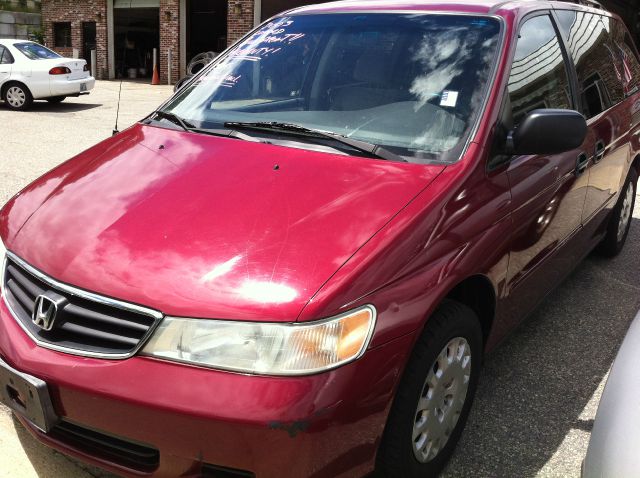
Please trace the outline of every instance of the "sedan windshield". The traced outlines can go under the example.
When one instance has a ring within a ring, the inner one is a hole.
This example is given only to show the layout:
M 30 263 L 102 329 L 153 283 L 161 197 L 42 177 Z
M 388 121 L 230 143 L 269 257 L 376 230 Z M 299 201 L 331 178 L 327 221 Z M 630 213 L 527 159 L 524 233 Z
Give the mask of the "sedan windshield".
M 23 43 L 17 43 L 13 46 L 28 58 L 32 60 L 61 58 L 61 56 L 45 47 L 36 43 L 31 42 L 27 42 Z
M 429 14 L 350 14 L 298 15 L 278 18 L 263 26 L 201 73 L 196 79 L 181 90 L 163 109 L 200 128 L 221 128 L 228 124 L 273 122 L 330 132 L 383 147 L 414 162 L 458 159 L 482 106 L 495 58 L 500 29 L 499 21 L 481 16 Z M 266 134 L 279 136 L 276 127 Z

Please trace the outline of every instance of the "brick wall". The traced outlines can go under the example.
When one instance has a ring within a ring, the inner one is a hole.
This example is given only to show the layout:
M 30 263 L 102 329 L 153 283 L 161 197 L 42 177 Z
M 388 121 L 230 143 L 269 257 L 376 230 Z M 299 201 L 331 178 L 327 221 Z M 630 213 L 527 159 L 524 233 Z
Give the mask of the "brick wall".
M 228 5 L 228 27 L 227 40 L 228 46 L 230 46 L 247 33 L 254 28 L 254 0 L 229 0 Z
M 170 49 L 172 53 L 172 82 L 175 83 L 179 78 L 179 57 L 180 53 L 179 42 L 180 13 L 179 8 L 180 0 L 160 0 L 160 7 L 159 11 L 160 17 L 160 37 L 159 66 L 160 82 L 166 84 L 168 77 L 168 50 Z
M 97 78 L 104 79 L 108 77 L 107 48 L 107 23 L 106 0 L 84 0 L 80 1 L 58 0 L 43 0 L 42 5 L 42 11 L 43 29 L 46 45 L 62 55 L 71 57 L 74 48 L 78 49 L 81 58 L 83 54 L 82 22 L 96 22 L 96 30 Z M 70 22 L 72 44 L 71 48 L 56 48 L 54 44 L 53 27 L 53 22 Z
M 45 43 L 62 55 L 71 57 L 74 48 L 78 49 L 82 58 L 83 52 L 82 22 L 96 21 L 97 76 L 100 80 L 108 78 L 107 15 L 107 0 L 42 0 L 43 29 L 45 37 Z M 166 84 L 168 77 L 168 50 L 172 50 L 172 81 L 176 82 L 179 76 L 180 52 L 179 42 L 180 14 L 180 0 L 160 0 L 159 16 L 160 26 L 159 67 L 160 81 Z M 254 0 L 228 0 L 228 31 L 227 40 L 229 45 L 234 43 L 254 27 Z M 72 46 L 68 48 L 54 47 L 53 22 L 70 22 L 72 31 Z

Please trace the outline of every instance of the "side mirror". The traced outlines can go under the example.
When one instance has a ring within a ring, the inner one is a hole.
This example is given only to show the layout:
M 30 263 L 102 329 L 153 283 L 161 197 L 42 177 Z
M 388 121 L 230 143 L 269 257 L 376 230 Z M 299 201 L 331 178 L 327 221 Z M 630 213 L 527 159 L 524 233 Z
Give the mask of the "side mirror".
M 519 126 L 510 132 L 507 141 L 507 153 L 521 155 L 528 155 L 557 154 L 573 150 L 583 144 L 587 134 L 587 126 L 585 118 L 578 111 L 559 109 L 538 109 L 530 112 L 522 121 Z

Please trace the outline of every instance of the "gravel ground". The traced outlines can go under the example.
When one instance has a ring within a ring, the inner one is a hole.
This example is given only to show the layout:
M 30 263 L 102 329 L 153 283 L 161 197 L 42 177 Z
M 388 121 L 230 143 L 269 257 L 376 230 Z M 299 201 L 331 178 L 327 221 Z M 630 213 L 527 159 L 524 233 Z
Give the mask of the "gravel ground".
M 578 477 L 598 403 L 611 363 L 633 317 L 640 306 L 640 207 L 636 207 L 632 226 L 625 251 L 613 261 L 590 256 L 563 284 L 548 297 L 535 314 L 487 358 L 476 400 L 464 434 L 451 463 L 443 475 L 450 477 Z M 0 124 L 2 128 L 0 156 L 0 204 L 28 183 L 54 166 L 110 135 L 115 121 L 119 82 L 99 82 L 90 96 L 67 100 L 58 106 L 37 102 L 32 111 L 16 114 L 0 106 Z M 5 409 L 0 408 L 0 477 L 55 477 L 76 478 L 108 475 L 67 458 L 35 441 Z M 119 125 L 126 127 L 144 116 L 167 98 L 172 90 L 166 86 L 153 87 L 140 83 L 123 83 Z
M 114 127 L 120 83 L 99 81 L 90 95 L 77 98 L 69 98 L 59 105 L 51 105 L 46 102 L 35 102 L 32 110 L 25 112 L 14 112 L 7 109 L 0 103 L 0 138 L 2 145 L 0 149 L 0 204 L 4 204 L 11 196 L 43 173 L 96 143 L 110 136 Z M 7 409 L 0 405 L 0 478 L 74 478 L 107 477 L 111 475 L 79 463 L 39 443 L 12 417 Z M 172 88 L 168 86 L 150 86 L 145 83 L 122 83 L 119 124 L 121 130 L 134 123 L 152 111 L 171 95 Z

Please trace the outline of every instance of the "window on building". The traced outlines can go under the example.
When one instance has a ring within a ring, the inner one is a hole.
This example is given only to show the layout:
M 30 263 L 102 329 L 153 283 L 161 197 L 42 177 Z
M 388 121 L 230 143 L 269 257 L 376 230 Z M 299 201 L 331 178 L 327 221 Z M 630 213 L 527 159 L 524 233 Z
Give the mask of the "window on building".
M 563 54 L 557 36 L 549 15 L 535 17 L 525 22 L 520 31 L 508 87 L 512 109 L 514 124 L 518 124 L 526 114 L 535 109 L 544 108 L 570 109 L 572 105 L 567 72 Z
M 54 47 L 71 47 L 71 22 L 57 22 L 53 24 Z

